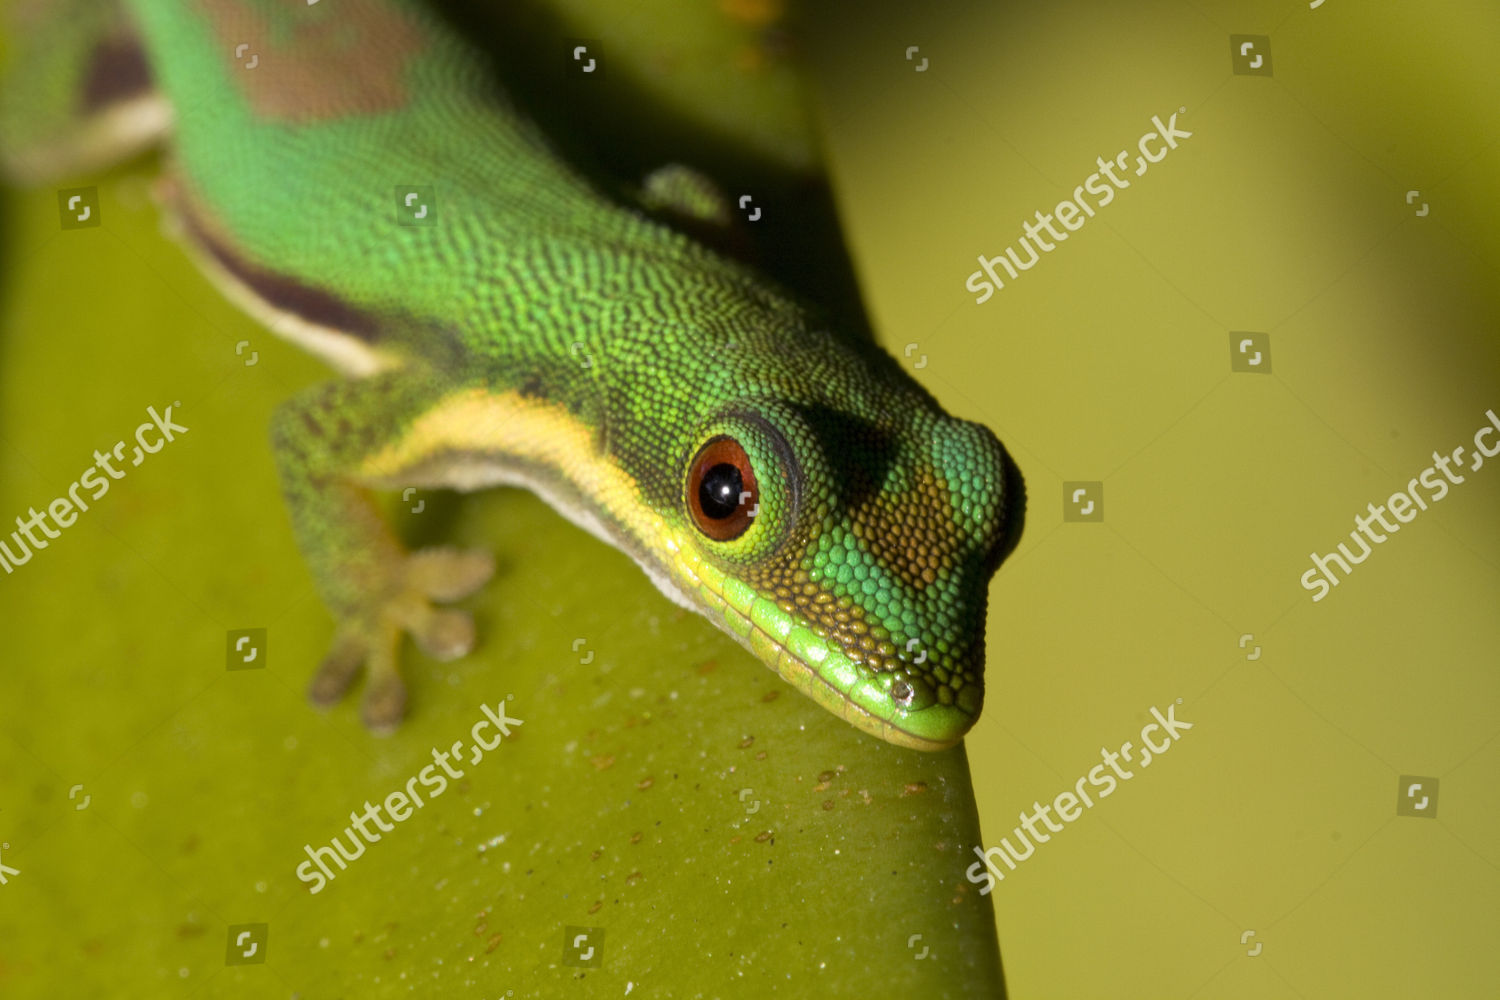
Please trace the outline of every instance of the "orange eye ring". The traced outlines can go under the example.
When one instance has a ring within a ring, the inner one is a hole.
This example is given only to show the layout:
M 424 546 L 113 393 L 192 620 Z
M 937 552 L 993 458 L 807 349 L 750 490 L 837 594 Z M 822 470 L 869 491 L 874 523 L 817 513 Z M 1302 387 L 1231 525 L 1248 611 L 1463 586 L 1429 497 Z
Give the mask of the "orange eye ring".
M 717 541 L 731 541 L 746 532 L 759 512 L 759 497 L 756 479 L 748 456 L 741 445 L 732 438 L 720 436 L 707 442 L 700 450 L 690 466 L 686 492 L 687 504 L 695 526 L 705 535 Z

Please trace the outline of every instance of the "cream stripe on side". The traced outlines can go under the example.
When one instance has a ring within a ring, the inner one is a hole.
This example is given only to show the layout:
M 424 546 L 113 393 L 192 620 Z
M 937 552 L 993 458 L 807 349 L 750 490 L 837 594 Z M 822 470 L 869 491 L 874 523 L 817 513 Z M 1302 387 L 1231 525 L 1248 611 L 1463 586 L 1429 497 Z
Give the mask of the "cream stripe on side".
M 60 141 L 44 146 L 0 149 L 5 171 L 24 184 L 40 184 L 60 176 L 89 174 L 106 169 L 115 163 L 145 151 L 163 140 L 171 130 L 173 113 L 169 103 L 160 94 L 148 94 L 112 105 L 107 109 L 82 121 Z
M 524 397 L 513 391 L 497 393 L 477 388 L 455 391 L 415 420 L 402 439 L 369 457 L 358 470 L 361 477 L 393 486 L 424 485 L 470 491 L 501 484 L 528 488 L 575 525 L 631 556 L 664 595 L 687 610 L 702 612 L 701 602 L 691 599 L 647 549 L 658 547 L 674 552 L 678 547 L 668 523 L 638 502 L 635 482 L 624 470 L 597 453 L 594 443 L 596 430 L 576 418 L 561 405 Z M 556 481 L 534 475 L 526 465 L 555 469 Z M 598 513 L 606 510 L 616 523 L 626 527 L 624 536 Z

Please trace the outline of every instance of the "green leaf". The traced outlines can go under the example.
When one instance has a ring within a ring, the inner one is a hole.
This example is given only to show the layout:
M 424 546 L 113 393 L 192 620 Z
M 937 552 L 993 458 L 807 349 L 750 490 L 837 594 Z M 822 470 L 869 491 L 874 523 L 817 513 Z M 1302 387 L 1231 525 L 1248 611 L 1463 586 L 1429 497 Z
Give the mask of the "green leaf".
M 631 563 L 519 491 L 392 496 L 392 516 L 411 539 L 489 547 L 501 562 L 496 579 L 473 601 L 481 644 L 466 660 L 439 665 L 408 646 L 409 721 L 385 740 L 361 730 L 353 700 L 324 715 L 309 708 L 302 691 L 332 632 L 290 536 L 265 437 L 270 410 L 295 389 L 328 376 L 316 362 L 270 335 L 223 300 L 162 235 L 144 193 L 150 165 L 99 180 L 101 226 L 61 231 L 54 189 L 6 196 L 0 319 L 0 518 L 47 506 L 105 451 L 166 405 L 188 431 L 134 467 L 27 563 L 0 577 L 5 664 L 0 721 L 0 862 L 17 871 L 0 889 L 0 990 L 7 998 L 70 996 L 557 996 L 586 982 L 587 996 L 996 996 L 1001 986 L 991 903 L 963 875 L 980 840 L 964 750 L 922 755 L 871 739 L 811 704 L 703 619 L 674 608 Z M 350 815 L 400 790 L 502 701 L 521 726 L 444 788 L 313 894 L 296 868 L 350 825 Z M 229 670 L 228 633 L 248 627 L 268 630 L 261 669 Z M 266 923 L 262 964 L 226 965 L 231 925 Z M 565 964 L 567 927 L 603 929 L 596 948 L 597 968 Z

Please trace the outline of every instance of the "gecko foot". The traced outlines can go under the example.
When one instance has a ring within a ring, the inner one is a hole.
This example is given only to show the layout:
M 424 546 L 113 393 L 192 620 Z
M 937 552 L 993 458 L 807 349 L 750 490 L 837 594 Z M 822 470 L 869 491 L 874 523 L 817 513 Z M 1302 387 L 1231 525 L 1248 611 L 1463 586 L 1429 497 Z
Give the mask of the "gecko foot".
M 325 708 L 341 699 L 363 666 L 369 678 L 361 705 L 361 720 L 370 731 L 383 735 L 394 731 L 405 714 L 406 692 L 398 670 L 401 632 L 408 632 L 424 653 L 440 661 L 449 661 L 467 654 L 473 648 L 475 635 L 472 617 L 465 611 L 434 608 L 432 601 L 453 602 L 476 592 L 493 575 L 494 563 L 490 553 L 431 547 L 406 556 L 402 571 L 370 612 L 347 618 L 338 629 L 331 649 L 314 677 L 309 689 L 310 700 Z

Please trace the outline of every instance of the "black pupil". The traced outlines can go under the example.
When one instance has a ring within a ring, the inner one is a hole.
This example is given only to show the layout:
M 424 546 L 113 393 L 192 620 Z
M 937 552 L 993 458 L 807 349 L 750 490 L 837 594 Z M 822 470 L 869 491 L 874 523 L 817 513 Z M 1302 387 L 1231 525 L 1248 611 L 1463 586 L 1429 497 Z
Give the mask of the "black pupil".
M 715 520 L 723 520 L 734 514 L 739 504 L 739 498 L 743 485 L 741 473 L 735 465 L 728 463 L 720 463 L 707 470 L 702 479 L 699 489 L 700 506 L 705 515 Z

